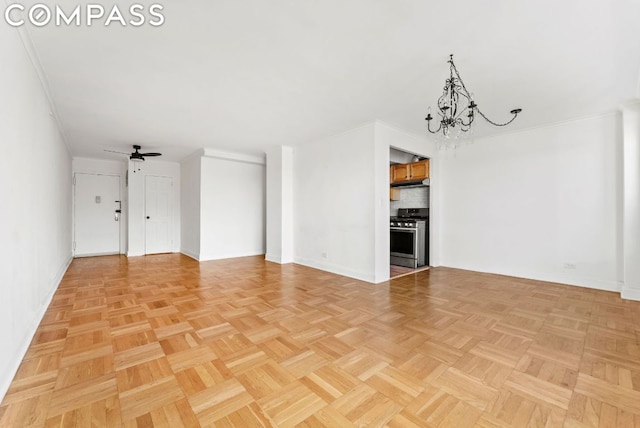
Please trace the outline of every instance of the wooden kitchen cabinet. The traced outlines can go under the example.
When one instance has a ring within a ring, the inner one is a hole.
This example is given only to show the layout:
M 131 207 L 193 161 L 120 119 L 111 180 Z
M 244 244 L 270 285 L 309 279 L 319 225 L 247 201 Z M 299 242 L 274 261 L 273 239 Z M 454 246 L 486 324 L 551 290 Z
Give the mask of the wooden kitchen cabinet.
M 393 165 L 390 168 L 390 175 L 391 183 L 395 183 L 409 181 L 420 181 L 429 178 L 430 169 L 429 166 L 429 160 L 428 159 L 417 162 Z
M 392 188 L 394 187 L 390 188 L 390 201 L 395 201 L 400 200 L 400 189 L 398 188 Z
M 398 164 L 391 167 L 392 170 L 391 175 L 391 182 L 397 182 L 406 181 L 410 179 L 411 171 L 410 164 Z
M 429 178 L 429 159 L 409 164 L 411 167 L 411 175 L 410 180 L 423 180 Z

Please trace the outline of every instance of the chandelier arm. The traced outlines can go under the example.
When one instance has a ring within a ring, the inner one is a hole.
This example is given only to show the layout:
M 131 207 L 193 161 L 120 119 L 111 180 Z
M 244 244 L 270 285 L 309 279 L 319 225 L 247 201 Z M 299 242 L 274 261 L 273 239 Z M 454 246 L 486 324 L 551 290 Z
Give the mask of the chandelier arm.
M 470 128 L 473 121 L 472 119 L 469 119 L 469 122 L 465 123 L 463 119 L 461 117 L 460 122 L 460 124 L 463 126 Z
M 476 105 L 475 109 L 487 122 L 495 126 L 500 126 L 498 127 L 506 126 L 514 121 L 520 111 L 515 111 L 517 110 L 512 111 L 513 116 L 510 120 L 505 123 L 500 124 L 490 120 Z M 454 70 L 462 88 L 468 97 L 472 100 L 472 98 L 463 81 L 451 58 L 451 68 Z
M 504 126 L 508 125 L 515 120 L 519 112 L 519 111 L 514 110 L 512 111 L 513 117 L 508 121 L 504 123 L 497 123 L 491 120 L 481 111 L 476 107 L 476 110 L 480 116 L 482 116 L 486 121 L 495 126 L 501 127 Z
M 440 122 L 440 125 L 437 130 L 433 131 L 430 128 L 430 120 L 427 120 L 427 128 L 429 132 L 433 134 L 437 134 L 442 128 L 442 122 Z
M 471 128 L 471 122 L 467 123 L 466 124 L 462 118 L 461 118 L 457 120 L 458 125 L 459 123 L 459 128 L 464 132 L 466 132 L 470 130 Z

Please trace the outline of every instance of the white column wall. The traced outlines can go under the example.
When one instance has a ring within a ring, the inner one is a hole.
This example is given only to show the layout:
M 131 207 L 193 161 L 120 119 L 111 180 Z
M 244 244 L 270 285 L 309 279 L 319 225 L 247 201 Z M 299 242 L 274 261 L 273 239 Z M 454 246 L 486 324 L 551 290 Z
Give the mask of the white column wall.
M 623 107 L 623 234 L 623 283 L 622 297 L 627 299 L 640 300 L 640 102 Z
M 279 146 L 271 148 L 267 152 L 266 176 L 267 184 L 266 193 L 267 200 L 266 223 L 266 260 L 278 263 L 291 263 L 294 259 L 293 236 L 293 151 L 292 147 Z
M 375 127 L 372 123 L 331 137 L 294 147 L 294 242 L 296 263 L 370 282 L 375 282 L 375 243 L 374 220 L 375 212 L 374 143 Z
M 265 213 L 266 209 L 265 192 L 265 173 L 264 158 L 205 150 L 205 155 L 201 160 L 201 196 L 200 261 L 259 255 L 265 254 Z
M 181 184 L 180 201 L 181 223 L 181 240 L 180 251 L 198 261 L 200 257 L 201 210 L 201 155 L 198 153 L 184 160 L 181 164 Z

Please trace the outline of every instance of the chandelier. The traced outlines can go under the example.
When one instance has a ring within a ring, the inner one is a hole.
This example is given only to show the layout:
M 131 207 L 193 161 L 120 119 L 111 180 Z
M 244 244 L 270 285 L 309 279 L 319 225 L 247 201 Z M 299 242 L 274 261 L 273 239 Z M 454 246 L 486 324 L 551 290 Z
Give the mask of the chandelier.
M 469 131 L 474 120 L 477 114 L 494 126 L 505 126 L 511 123 L 523 109 L 513 109 L 510 113 L 514 115 L 510 120 L 504 123 L 497 123 L 489 119 L 478 107 L 473 98 L 473 94 L 467 90 L 453 61 L 453 53 L 448 61 L 450 65 L 450 76 L 445 82 L 443 93 L 437 101 L 438 114 L 440 117 L 438 129 L 431 130 L 430 123 L 434 118 L 431 114 L 431 107 L 429 107 L 428 113 L 426 119 L 428 132 L 435 134 L 442 132 L 443 136 L 449 138 L 454 130 L 458 129 L 458 134 Z

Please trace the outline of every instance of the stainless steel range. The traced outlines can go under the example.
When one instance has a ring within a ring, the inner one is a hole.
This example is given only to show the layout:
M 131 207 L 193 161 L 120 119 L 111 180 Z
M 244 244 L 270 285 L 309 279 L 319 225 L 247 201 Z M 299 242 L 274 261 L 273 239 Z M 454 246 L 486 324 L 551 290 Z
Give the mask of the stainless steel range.
M 429 208 L 406 208 L 404 209 L 398 209 L 398 217 L 391 217 L 390 224 L 390 264 L 395 265 L 416 268 L 427 265 L 429 261 Z

